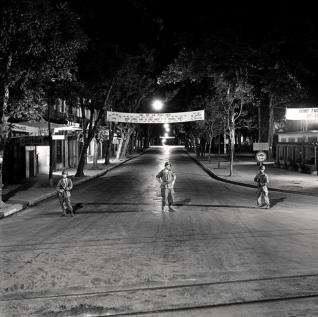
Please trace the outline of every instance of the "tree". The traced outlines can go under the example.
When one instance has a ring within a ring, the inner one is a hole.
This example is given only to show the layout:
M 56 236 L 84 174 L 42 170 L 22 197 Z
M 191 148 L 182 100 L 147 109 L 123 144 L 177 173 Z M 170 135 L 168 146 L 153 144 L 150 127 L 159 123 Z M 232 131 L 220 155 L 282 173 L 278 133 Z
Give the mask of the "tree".
M 290 60 L 288 61 L 278 57 L 276 51 L 276 57 L 272 50 L 264 50 L 262 52 L 262 56 L 260 61 L 257 75 L 259 76 L 259 82 L 261 87 L 261 91 L 267 100 L 268 116 L 269 117 L 268 124 L 268 130 L 267 141 L 269 144 L 269 158 L 272 159 L 272 153 L 273 137 L 275 132 L 274 121 L 275 120 L 274 113 L 275 108 L 281 107 L 291 102 L 304 97 L 305 95 L 305 90 L 298 78 L 297 73 L 297 69 Z
M 184 82 L 185 81 L 195 83 L 204 80 L 213 80 L 215 89 L 212 95 L 218 102 L 220 106 L 219 108 L 220 117 L 223 113 L 226 120 L 226 127 L 229 133 L 231 145 L 230 162 L 230 175 L 232 175 L 234 154 L 235 134 L 235 128 L 239 118 L 241 117 L 244 105 L 252 99 L 252 86 L 249 81 L 249 71 L 251 67 L 248 60 L 251 53 L 250 48 L 241 44 L 235 43 L 221 39 L 213 38 L 209 38 L 199 47 L 192 49 L 183 49 L 174 63 L 170 64 L 159 79 L 160 84 Z
M 118 111 L 131 112 L 139 112 L 144 102 L 147 101 L 152 92 L 155 90 L 156 80 L 154 73 L 155 62 L 154 57 L 154 52 L 144 48 L 139 54 L 127 56 L 126 60 L 119 71 L 114 87 L 114 91 L 112 101 L 113 108 Z M 116 158 L 119 159 L 126 157 L 129 143 L 137 125 L 129 124 L 123 124 L 118 127 L 121 131 L 121 138 Z
M 78 52 L 86 47 L 86 39 L 78 25 L 77 18 L 68 8 L 66 4 L 54 6 L 47 0 L 5 0 L 0 10 L 0 51 L 1 75 L 0 79 L 1 83 L 0 88 L 0 110 L 1 144 L 0 155 L 2 160 L 8 135 L 5 115 L 7 112 L 10 101 L 10 90 L 16 87 L 23 89 L 30 81 L 39 77 L 46 81 L 52 78 L 70 78 L 72 72 L 76 67 L 75 62 Z M 2 196 L 2 166 L 0 172 L 0 196 Z M 4 205 L 1 199 L 0 206 Z

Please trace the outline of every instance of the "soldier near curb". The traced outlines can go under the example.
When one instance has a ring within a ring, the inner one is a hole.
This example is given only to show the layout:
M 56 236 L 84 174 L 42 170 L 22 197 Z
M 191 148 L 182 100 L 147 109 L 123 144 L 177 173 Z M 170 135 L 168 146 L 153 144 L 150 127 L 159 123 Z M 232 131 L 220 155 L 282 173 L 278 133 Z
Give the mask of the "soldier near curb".
M 61 208 L 62 208 L 62 216 L 66 216 L 66 211 L 69 210 L 72 217 L 74 214 L 73 208 L 71 204 L 71 195 L 70 191 L 72 190 L 73 186 L 72 180 L 71 179 L 66 176 L 68 176 L 67 171 L 63 170 L 62 173 L 62 177 L 59 181 L 56 187 L 57 193 L 58 191 L 58 196 Z
M 167 162 L 165 164 L 165 168 L 159 172 L 156 176 L 157 179 L 161 185 L 162 209 L 162 211 L 165 211 L 165 206 L 169 206 L 169 211 L 175 211 L 172 207 L 174 200 L 174 184 L 176 180 L 176 175 L 171 169 L 171 163 Z
M 265 166 L 261 165 L 259 169 L 259 173 L 255 176 L 254 181 L 255 182 L 257 182 L 257 207 L 261 207 L 265 205 L 265 208 L 268 209 L 270 208 L 270 203 L 268 193 L 268 189 L 267 185 L 269 182 L 268 176 L 265 173 Z

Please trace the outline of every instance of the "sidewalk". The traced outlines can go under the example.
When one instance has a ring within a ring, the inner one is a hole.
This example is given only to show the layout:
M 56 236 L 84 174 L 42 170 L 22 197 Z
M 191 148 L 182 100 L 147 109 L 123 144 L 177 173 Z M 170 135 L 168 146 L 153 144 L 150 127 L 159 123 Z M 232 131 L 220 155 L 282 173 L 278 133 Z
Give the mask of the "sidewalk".
M 41 175 L 34 177 L 19 184 L 14 184 L 7 186 L 3 189 L 3 200 L 8 205 L 4 208 L 0 209 L 0 219 L 6 217 L 24 209 L 56 195 L 55 187 L 58 181 L 61 177 L 61 171 L 53 172 L 54 187 L 49 187 L 49 182 L 48 175 Z M 69 175 L 73 182 L 74 186 L 81 184 L 103 175 L 114 168 L 121 165 L 129 160 L 130 160 L 143 154 L 144 152 L 131 155 L 127 159 L 118 161 L 114 159 L 110 160 L 110 164 L 106 166 L 102 164 L 104 160 L 99 160 L 98 165 L 99 169 L 92 169 L 92 164 L 90 163 L 85 166 L 84 173 L 85 177 L 74 177 L 76 170 L 75 168 L 67 169 Z
M 257 161 L 253 157 L 243 156 L 238 156 L 235 160 L 233 166 L 233 175 L 229 177 L 229 162 L 223 157 L 220 158 L 220 169 L 218 163 L 219 159 L 215 155 L 211 157 L 211 161 L 208 160 L 208 156 L 203 159 L 197 157 L 195 153 L 188 153 L 188 155 L 200 165 L 213 177 L 222 181 L 248 187 L 255 187 L 253 180 L 258 171 Z M 316 175 L 306 174 L 279 168 L 274 165 L 274 162 L 265 162 L 266 172 L 269 177 L 269 189 L 275 191 L 280 191 L 305 195 L 318 196 L 318 176 Z

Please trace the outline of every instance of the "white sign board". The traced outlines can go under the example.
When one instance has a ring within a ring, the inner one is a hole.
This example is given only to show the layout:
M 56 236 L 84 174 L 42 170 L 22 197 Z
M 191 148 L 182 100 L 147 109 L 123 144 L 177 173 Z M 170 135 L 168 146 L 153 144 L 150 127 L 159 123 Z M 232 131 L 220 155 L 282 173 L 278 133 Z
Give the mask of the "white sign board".
M 266 160 L 267 158 L 267 156 L 265 152 L 260 151 L 256 153 L 256 159 L 258 162 L 262 162 Z
M 25 151 L 34 151 L 35 150 L 35 146 L 25 146 Z
M 204 120 L 204 110 L 200 110 L 198 111 L 183 112 L 171 113 L 133 113 L 113 112 L 107 111 L 107 120 L 113 122 L 135 123 L 138 124 L 145 123 L 149 124 L 168 123 L 182 122 L 197 121 Z
M 269 143 L 267 142 L 263 142 L 265 143 L 253 143 L 253 151 L 268 151 L 269 149 Z
M 65 138 L 65 136 L 63 135 L 52 135 L 52 140 L 64 140 Z
M 287 108 L 286 111 L 286 119 L 289 120 L 318 120 L 318 108 Z

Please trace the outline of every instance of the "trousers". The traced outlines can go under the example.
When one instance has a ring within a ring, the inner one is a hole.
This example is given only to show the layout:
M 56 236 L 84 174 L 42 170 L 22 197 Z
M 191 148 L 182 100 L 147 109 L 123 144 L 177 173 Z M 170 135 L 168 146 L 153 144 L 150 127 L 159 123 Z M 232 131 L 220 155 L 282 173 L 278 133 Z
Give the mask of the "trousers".
M 71 204 L 71 200 L 70 197 L 66 197 L 62 194 L 64 193 L 59 193 L 58 196 L 61 208 L 64 214 L 67 209 L 72 212 L 73 212 L 73 208 Z
M 257 204 L 260 205 L 266 204 L 268 207 L 270 204 L 268 193 L 268 188 L 265 186 L 261 186 L 257 188 Z
M 162 203 L 162 207 L 167 206 L 171 206 L 174 202 L 174 189 L 172 188 L 161 188 Z

